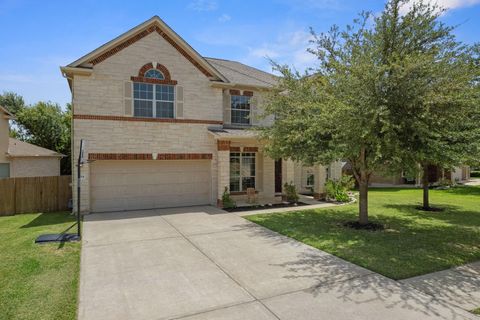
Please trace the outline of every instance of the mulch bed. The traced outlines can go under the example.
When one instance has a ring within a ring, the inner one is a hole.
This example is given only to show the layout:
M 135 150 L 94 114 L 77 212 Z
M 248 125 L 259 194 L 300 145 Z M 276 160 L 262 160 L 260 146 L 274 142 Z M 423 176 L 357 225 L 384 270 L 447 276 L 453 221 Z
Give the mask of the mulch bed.
M 343 223 L 343 226 L 354 229 L 359 230 L 376 231 L 383 230 L 385 229 L 384 225 L 377 223 L 372 222 L 365 224 L 361 224 L 357 221 L 350 221 Z
M 302 202 L 297 202 L 296 204 L 284 203 L 280 203 L 269 205 L 260 205 L 244 206 L 232 208 L 226 208 L 222 209 L 228 212 L 241 212 L 259 210 L 268 209 L 279 208 L 298 207 L 302 206 L 306 206 L 310 205 Z

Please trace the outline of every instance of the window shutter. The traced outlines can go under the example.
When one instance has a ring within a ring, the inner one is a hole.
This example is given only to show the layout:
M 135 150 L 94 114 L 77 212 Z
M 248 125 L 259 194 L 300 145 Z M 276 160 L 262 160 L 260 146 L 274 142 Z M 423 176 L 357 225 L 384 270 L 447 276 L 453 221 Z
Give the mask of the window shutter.
M 258 120 L 259 113 L 258 108 L 259 98 L 258 94 L 254 93 L 250 100 L 251 112 L 250 119 L 250 123 L 253 125 L 258 125 L 259 123 L 259 118 Z
M 224 112 L 223 118 L 224 124 L 230 124 L 231 122 L 231 109 L 230 111 L 231 105 L 231 97 L 229 93 L 229 90 L 224 90 L 223 93 L 223 114 Z
M 125 81 L 124 84 L 124 105 L 125 115 L 128 116 L 133 116 L 133 83 L 130 81 Z
M 182 86 L 177 85 L 176 88 L 176 118 L 183 118 L 184 116 L 184 87 Z
M 263 165 L 264 159 L 263 152 L 257 152 L 256 155 L 256 190 L 261 191 L 263 191 Z

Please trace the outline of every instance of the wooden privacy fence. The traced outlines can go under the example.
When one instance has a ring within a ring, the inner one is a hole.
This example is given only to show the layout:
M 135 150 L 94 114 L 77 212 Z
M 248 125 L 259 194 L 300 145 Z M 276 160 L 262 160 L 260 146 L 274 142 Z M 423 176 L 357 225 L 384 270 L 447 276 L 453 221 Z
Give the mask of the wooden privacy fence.
M 71 186 L 71 176 L 52 176 L 50 177 L 40 177 L 10 178 L 0 179 L 0 216 L 23 213 L 48 212 L 68 210 L 68 202 L 72 195 Z

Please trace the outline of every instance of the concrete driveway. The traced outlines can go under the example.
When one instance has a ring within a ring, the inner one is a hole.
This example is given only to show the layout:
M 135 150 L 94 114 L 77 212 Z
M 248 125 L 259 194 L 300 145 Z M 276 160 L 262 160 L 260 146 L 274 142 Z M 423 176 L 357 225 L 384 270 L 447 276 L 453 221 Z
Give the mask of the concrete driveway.
M 85 217 L 81 266 L 79 320 L 94 319 L 187 319 L 191 320 L 210 319 L 293 319 L 393 319 L 477 319 L 468 312 L 394 281 L 251 223 L 236 215 L 211 207 L 191 207 L 159 210 L 97 214 Z

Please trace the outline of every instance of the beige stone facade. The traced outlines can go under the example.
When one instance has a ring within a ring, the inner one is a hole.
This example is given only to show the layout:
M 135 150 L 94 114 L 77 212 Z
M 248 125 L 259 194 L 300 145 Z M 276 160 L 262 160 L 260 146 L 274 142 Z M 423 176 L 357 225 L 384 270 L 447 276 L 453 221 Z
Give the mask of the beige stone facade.
M 273 85 L 268 80 L 272 76 L 247 66 L 241 66 L 242 70 L 234 74 L 227 68 L 222 70 L 227 76 L 219 72 L 225 61 L 218 61 L 214 68 L 213 60 L 201 57 L 156 16 L 155 17 L 62 69 L 63 73 L 67 78 L 72 91 L 73 115 L 72 171 L 75 172 L 81 138 L 86 141 L 85 159 L 91 159 L 81 167 L 81 212 L 96 211 L 93 199 L 108 211 L 107 197 L 112 202 L 111 210 L 119 210 L 117 202 L 130 199 L 124 209 L 144 208 L 149 199 L 142 202 L 141 196 L 134 197 L 132 185 L 137 185 L 137 190 L 164 190 L 158 186 L 164 184 L 163 176 L 155 174 L 156 178 L 149 178 L 147 173 L 154 168 L 164 171 L 164 166 L 155 163 L 167 160 L 170 166 L 176 162 L 180 168 L 187 162 L 208 161 L 209 171 L 209 181 L 203 185 L 209 189 L 209 204 L 217 205 L 225 188 L 230 186 L 230 153 L 234 150 L 249 150 L 255 153 L 255 188 L 260 197 L 275 199 L 275 161 L 264 154 L 261 143 L 253 137 L 220 137 L 212 131 L 231 128 L 231 95 L 250 97 L 251 115 L 249 124 L 241 126 L 243 130 L 256 125 L 268 125 L 273 119 L 258 120 L 256 116 L 261 110 L 263 92 Z M 158 84 L 166 83 L 175 86 L 174 118 L 144 118 L 134 117 L 133 105 L 136 98 L 132 96 L 133 81 Z M 195 204 L 189 197 L 191 186 L 180 187 L 174 179 L 170 181 L 172 190 L 176 190 L 172 197 L 185 199 L 184 203 Z M 296 175 L 301 175 L 289 161 L 285 161 L 282 182 L 297 181 Z M 325 168 L 315 166 L 316 181 L 315 190 L 320 192 L 325 179 Z M 163 72 L 164 79 L 147 79 L 143 76 L 150 66 Z M 128 180 L 106 174 L 110 166 L 120 168 L 119 174 L 128 174 Z M 183 181 L 186 177 L 199 178 L 190 171 L 178 170 L 178 181 Z M 113 189 L 120 185 L 126 186 L 113 193 L 98 187 L 103 182 L 102 188 L 109 186 Z M 247 72 L 257 72 L 258 76 L 244 77 Z M 163 207 L 162 202 L 154 202 L 151 207 Z M 99 189 L 105 194 L 103 198 L 97 194 Z M 243 191 L 234 196 L 240 199 L 243 195 Z M 76 188 L 77 182 L 74 177 L 72 186 Z M 204 198 L 199 199 L 197 204 L 202 204 Z M 115 194 L 124 194 L 115 199 Z M 177 205 L 183 205 L 180 199 Z M 136 169 L 139 175 L 135 178 Z

